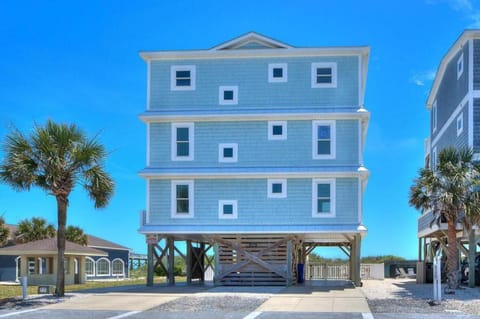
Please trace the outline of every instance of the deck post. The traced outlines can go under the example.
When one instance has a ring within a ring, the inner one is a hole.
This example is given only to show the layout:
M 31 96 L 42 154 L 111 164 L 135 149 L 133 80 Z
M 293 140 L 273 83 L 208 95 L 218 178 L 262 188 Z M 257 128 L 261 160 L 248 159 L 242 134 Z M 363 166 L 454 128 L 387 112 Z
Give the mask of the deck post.
M 351 245 L 350 249 L 349 262 L 349 281 L 350 279 L 353 283 L 354 281 L 354 267 L 355 269 L 354 263 L 355 249 L 354 240 L 352 240 L 350 244 Z
M 293 253 L 292 244 L 292 240 L 288 240 L 287 243 L 287 268 L 286 272 L 287 278 L 286 282 L 287 286 L 291 286 L 292 284 L 293 275 L 292 272 L 293 267 L 292 262 Z
M 216 241 L 213 245 L 214 253 L 214 276 L 213 281 L 215 286 L 219 285 L 220 267 L 219 245 Z
M 175 242 L 173 238 L 168 236 L 167 241 L 167 245 L 166 249 L 168 249 L 168 260 L 167 258 L 168 265 L 167 269 L 168 269 L 167 277 L 167 281 L 169 285 L 174 285 L 175 283 L 174 262 L 174 246 Z
M 204 265 L 205 253 L 205 244 L 206 243 L 202 242 L 200 244 L 201 251 L 200 256 L 203 260 L 198 260 L 197 262 L 201 267 L 202 269 L 201 273 L 200 282 L 203 284 L 205 280 L 205 269 Z
M 360 265 L 361 259 L 360 261 L 361 251 L 361 235 L 357 233 L 354 237 L 354 242 L 353 247 L 355 247 L 353 256 L 354 256 L 353 260 L 354 266 L 354 274 L 353 272 L 354 282 L 355 286 L 359 287 L 361 284 Z
M 186 243 L 186 261 L 185 259 L 186 265 L 186 281 L 189 286 L 192 282 L 192 242 L 191 240 L 187 240 Z
M 154 264 L 155 264 L 154 260 L 153 247 L 154 245 L 149 243 L 148 245 L 147 243 L 147 281 L 146 285 L 149 286 L 153 286 L 153 282 Z

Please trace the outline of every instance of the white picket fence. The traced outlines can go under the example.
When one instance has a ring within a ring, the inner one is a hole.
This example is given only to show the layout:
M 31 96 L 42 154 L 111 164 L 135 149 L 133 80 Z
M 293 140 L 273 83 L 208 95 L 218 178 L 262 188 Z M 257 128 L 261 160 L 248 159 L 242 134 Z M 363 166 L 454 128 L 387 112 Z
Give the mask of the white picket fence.
M 334 279 L 338 279 L 349 280 L 349 263 L 335 264 L 326 264 L 308 263 L 305 268 L 305 279 L 308 280 Z M 360 269 L 360 274 L 362 279 L 384 279 L 384 263 L 380 264 L 361 264 Z

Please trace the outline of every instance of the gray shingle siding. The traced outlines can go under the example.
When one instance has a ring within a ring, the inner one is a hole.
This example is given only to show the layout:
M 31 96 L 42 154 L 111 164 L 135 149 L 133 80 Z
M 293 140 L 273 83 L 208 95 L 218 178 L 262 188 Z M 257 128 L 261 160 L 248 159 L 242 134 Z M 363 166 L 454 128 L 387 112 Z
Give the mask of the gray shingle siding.
M 480 40 L 474 40 L 474 45 L 473 68 L 473 82 L 474 80 L 473 86 L 475 90 L 480 90 Z
M 480 99 L 474 99 L 473 106 L 473 147 L 475 151 L 476 152 L 480 152 Z
M 431 131 L 432 141 L 436 136 L 442 127 L 468 92 L 468 42 L 455 56 L 449 63 L 445 71 L 445 73 L 438 90 L 436 98 L 437 108 L 437 128 L 435 132 Z M 460 78 L 457 79 L 457 62 L 463 52 L 464 58 L 464 71 Z M 433 130 L 433 123 L 431 123 L 431 127 Z

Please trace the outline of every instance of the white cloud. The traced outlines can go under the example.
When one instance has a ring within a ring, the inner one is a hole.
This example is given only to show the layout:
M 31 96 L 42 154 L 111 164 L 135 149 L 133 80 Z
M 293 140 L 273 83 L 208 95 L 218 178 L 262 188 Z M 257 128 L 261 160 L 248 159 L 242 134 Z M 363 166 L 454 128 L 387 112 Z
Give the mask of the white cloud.
M 433 80 L 435 77 L 436 72 L 431 70 L 428 71 L 416 72 L 410 77 L 410 82 L 418 86 L 425 86 L 425 82 L 429 82 Z

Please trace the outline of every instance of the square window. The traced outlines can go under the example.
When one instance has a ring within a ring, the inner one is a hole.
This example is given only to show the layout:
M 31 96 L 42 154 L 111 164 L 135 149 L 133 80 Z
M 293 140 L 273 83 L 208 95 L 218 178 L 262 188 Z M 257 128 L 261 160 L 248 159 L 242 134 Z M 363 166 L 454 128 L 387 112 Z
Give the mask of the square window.
M 229 143 L 227 144 L 219 144 L 219 156 L 218 158 L 219 162 L 230 163 L 232 163 L 237 162 L 238 158 L 238 144 L 234 143 Z
M 312 63 L 311 70 L 311 88 L 337 88 L 337 63 L 331 62 L 327 63 Z
M 463 73 L 464 65 L 464 57 L 463 53 L 462 53 L 457 62 L 457 79 L 459 79 Z
M 171 157 L 172 161 L 189 161 L 193 160 L 194 140 L 193 133 L 194 127 L 194 123 L 172 123 L 172 127 L 171 132 L 172 136 L 171 145 Z
M 193 205 L 194 201 L 193 196 L 193 188 L 194 186 L 193 181 L 172 181 L 171 188 L 171 217 L 176 218 L 186 218 L 193 217 Z
M 335 186 L 336 184 L 334 179 L 314 179 L 312 182 L 312 217 L 335 217 Z
M 269 179 L 267 183 L 268 187 L 268 198 L 286 198 L 287 196 L 287 180 L 285 179 Z
M 313 121 L 313 132 L 312 136 L 313 144 L 313 159 L 334 159 L 336 155 L 335 138 L 336 134 L 335 129 L 335 121 Z
M 222 105 L 234 105 L 238 104 L 238 86 L 220 86 L 219 89 L 219 104 Z
M 195 85 L 196 69 L 194 65 L 189 65 L 181 66 L 175 65 L 171 67 L 171 90 L 176 91 L 195 90 Z
M 238 217 L 237 200 L 219 200 L 218 203 L 218 210 L 219 218 L 222 219 L 235 219 Z
M 285 121 L 269 121 L 268 124 L 268 140 L 283 140 L 287 139 L 287 122 Z
M 268 82 L 272 83 L 287 82 L 287 75 L 288 71 L 286 63 L 273 63 L 268 65 Z

